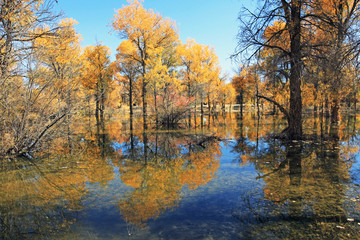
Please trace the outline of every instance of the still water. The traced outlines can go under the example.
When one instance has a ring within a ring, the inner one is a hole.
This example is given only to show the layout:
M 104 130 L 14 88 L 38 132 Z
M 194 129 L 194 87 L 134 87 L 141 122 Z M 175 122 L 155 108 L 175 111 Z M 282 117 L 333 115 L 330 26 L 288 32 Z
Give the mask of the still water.
M 284 120 L 273 116 L 263 116 L 259 119 L 254 115 L 249 114 L 240 119 L 235 114 L 208 118 L 205 126 L 190 130 L 169 131 L 129 132 L 127 128 L 128 122 L 119 120 L 108 123 L 101 134 L 83 130 L 79 131 L 77 151 L 70 151 L 60 147 L 62 142 L 54 142 L 54 148 L 28 159 L 0 162 L 0 239 L 356 239 L 360 238 L 360 209 L 359 120 L 354 116 L 344 117 L 338 127 L 333 128 L 326 121 L 310 118 L 304 121 L 307 141 L 286 142 L 268 137 L 284 128 Z

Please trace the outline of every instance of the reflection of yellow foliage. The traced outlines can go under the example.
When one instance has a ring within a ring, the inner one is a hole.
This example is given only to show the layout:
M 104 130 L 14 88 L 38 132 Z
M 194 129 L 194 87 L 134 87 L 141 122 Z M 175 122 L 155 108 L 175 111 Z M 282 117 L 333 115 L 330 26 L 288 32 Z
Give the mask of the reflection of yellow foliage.
M 203 185 L 207 183 L 215 177 L 216 172 L 219 167 L 220 163 L 219 157 L 220 153 L 219 145 L 216 143 L 209 145 L 205 152 L 191 154 L 187 160 L 188 164 L 186 168 L 181 172 L 179 177 L 179 181 L 181 185 L 188 185 L 190 190 L 195 190 L 198 186 Z
M 265 182 L 268 183 L 263 189 L 266 198 L 276 203 L 281 204 L 288 200 L 288 196 L 289 190 L 290 181 L 289 176 L 285 175 L 276 175 L 276 177 L 269 178 L 265 179 Z M 271 180 L 271 185 L 270 183 Z
M 114 179 L 114 174 L 112 166 L 107 162 L 106 158 L 103 158 L 99 149 L 93 145 L 88 145 L 87 150 L 82 153 L 71 153 L 63 154 L 63 147 L 54 147 L 51 153 L 45 154 L 34 166 L 30 165 L 26 168 L 12 171 L 6 171 L 6 173 L 0 174 L 0 202 L 3 203 L 26 199 L 29 201 L 34 201 L 32 204 L 40 206 L 46 204 L 54 203 L 59 200 L 63 200 L 68 202 L 68 206 L 72 208 L 76 206 L 86 192 L 85 185 L 87 181 L 94 183 L 99 182 L 105 187 L 110 180 Z M 63 144 L 59 141 L 60 145 Z
M 142 174 L 131 178 L 131 180 L 135 179 L 137 188 L 126 198 L 122 199 L 119 203 L 120 212 L 127 221 L 140 227 L 144 227 L 146 221 L 152 218 L 155 219 L 163 212 L 167 209 L 170 209 L 177 206 L 177 203 L 180 198 L 181 185 L 178 184 L 176 180 L 176 175 L 172 175 L 170 170 L 172 167 L 150 165 L 146 165 L 133 174 Z M 130 181 L 130 185 L 134 183 Z M 129 177 L 128 173 L 126 177 Z M 138 183 L 140 179 L 141 183 Z M 128 180 L 129 178 L 124 179 Z
M 120 177 L 123 182 L 123 183 L 134 188 L 139 188 L 142 182 L 142 179 L 140 175 L 135 173 L 140 171 L 142 167 L 141 165 L 130 165 L 132 166 L 128 166 L 122 169 L 120 169 L 120 173 L 121 175 Z
M 269 161 L 264 164 L 258 164 L 258 167 L 264 175 L 268 175 L 264 179 L 266 185 L 263 189 L 266 198 L 276 203 L 281 204 L 288 202 L 293 207 L 300 207 L 309 204 L 316 215 L 322 217 L 343 215 L 343 210 L 338 206 L 339 202 L 343 201 L 345 188 L 341 182 L 345 180 L 349 179 L 348 167 L 346 163 L 347 159 L 341 158 L 342 160 L 335 158 L 340 156 L 340 150 L 336 143 L 328 143 L 327 147 L 332 147 L 332 150 L 323 150 L 321 160 L 319 160 L 319 156 L 314 152 L 305 158 L 293 159 L 291 158 L 282 160 L 288 163 L 283 168 L 273 171 L 279 166 L 271 165 Z M 301 165 L 296 167 L 295 171 L 302 170 L 297 174 L 291 175 L 291 161 L 300 161 Z M 323 164 L 327 162 L 329 166 L 324 167 L 318 164 Z M 301 214 L 300 210 L 296 214 Z
M 171 209 L 177 206 L 181 196 L 181 190 L 184 185 L 188 185 L 190 190 L 194 190 L 199 186 L 207 183 L 214 178 L 216 172 L 220 164 L 219 158 L 220 152 L 220 147 L 218 143 L 212 143 L 201 151 L 184 154 L 174 159 L 162 159 L 162 162 L 158 157 L 156 161 L 152 161 L 145 164 L 139 161 L 133 161 L 125 160 L 123 164 L 119 166 L 120 178 L 125 183 L 135 189 L 119 202 L 120 213 L 123 215 L 126 221 L 139 227 L 144 227 L 149 219 L 155 219 L 167 209 Z

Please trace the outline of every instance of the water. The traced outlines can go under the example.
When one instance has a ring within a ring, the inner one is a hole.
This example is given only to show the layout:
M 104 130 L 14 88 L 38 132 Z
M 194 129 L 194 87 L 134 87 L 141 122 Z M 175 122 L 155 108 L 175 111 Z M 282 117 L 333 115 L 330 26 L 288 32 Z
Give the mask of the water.
M 107 125 L 106 134 L 79 134 L 78 149 L 71 152 L 59 146 L 32 158 L 0 162 L 0 239 L 355 239 L 360 237 L 360 179 L 358 122 L 355 117 L 345 117 L 335 131 L 325 122 L 309 118 L 304 123 L 307 139 L 303 141 L 285 142 L 267 136 L 284 128 L 284 120 L 271 116 L 265 116 L 258 121 L 256 117 L 248 115 L 241 121 L 234 116 L 212 118 L 210 125 L 191 130 L 142 132 L 134 131 L 131 135 L 126 129 L 126 124 L 116 120 Z

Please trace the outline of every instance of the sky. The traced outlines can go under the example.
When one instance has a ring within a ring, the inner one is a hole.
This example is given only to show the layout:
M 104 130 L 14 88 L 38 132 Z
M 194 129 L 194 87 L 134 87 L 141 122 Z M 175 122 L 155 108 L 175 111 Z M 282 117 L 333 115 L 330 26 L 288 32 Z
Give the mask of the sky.
M 230 60 L 230 55 L 234 53 L 237 44 L 236 37 L 239 26 L 238 15 L 242 6 L 249 7 L 245 5 L 249 0 L 212 0 L 144 0 L 143 4 L 146 9 L 152 9 L 156 12 L 175 21 L 178 27 L 180 38 L 184 43 L 189 38 L 193 39 L 198 43 L 208 45 L 214 48 L 218 57 L 223 74 L 227 74 L 230 78 L 234 73 L 234 69 L 240 64 Z M 111 29 L 110 24 L 116 10 L 127 4 L 126 0 L 59 0 L 56 8 L 61 9 L 66 17 L 75 19 L 78 23 L 76 27 L 78 32 L 83 37 L 82 46 L 95 45 L 99 42 L 111 48 L 113 60 L 115 55 L 116 49 L 122 40 Z

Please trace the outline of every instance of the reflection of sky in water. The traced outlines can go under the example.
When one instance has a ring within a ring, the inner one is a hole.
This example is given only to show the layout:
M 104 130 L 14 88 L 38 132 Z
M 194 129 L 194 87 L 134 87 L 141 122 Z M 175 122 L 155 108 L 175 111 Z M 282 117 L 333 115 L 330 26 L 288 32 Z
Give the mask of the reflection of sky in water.
M 145 229 L 138 229 L 125 223 L 119 212 L 117 205 L 123 194 L 134 190 L 121 182 L 118 168 L 114 166 L 115 177 L 105 189 L 98 184 L 86 184 L 90 194 L 85 197 L 84 202 L 86 209 L 79 213 L 78 223 L 72 227 L 74 232 L 81 232 L 80 237 L 84 238 L 91 237 L 101 239 L 145 239 L 227 239 L 247 238 L 244 232 L 258 224 L 253 214 L 248 207 L 253 206 L 263 207 L 263 209 L 256 209 L 258 213 L 264 214 L 278 208 L 282 211 L 290 206 L 288 202 L 281 208 L 264 199 L 263 187 L 265 183 L 262 179 L 256 180 L 258 174 L 253 163 L 240 167 L 238 159 L 240 155 L 232 150 L 236 141 L 229 141 L 220 144 L 222 154 L 220 158 L 221 164 L 215 176 L 209 183 L 200 186 L 195 190 L 191 190 L 186 187 L 182 188 L 181 198 L 178 207 L 166 210 L 155 220 L 148 220 Z M 350 183 L 345 198 L 351 201 L 355 190 Z M 268 143 L 259 138 L 258 146 L 259 152 L 269 147 Z M 351 173 L 355 176 L 360 170 L 358 161 L 353 164 Z M 256 143 L 248 141 L 248 145 L 255 147 Z M 347 215 L 352 216 L 355 212 L 348 211 Z M 280 217 L 276 217 L 274 221 L 282 221 Z M 240 224 L 233 216 L 241 219 Z M 114 144 L 115 148 L 123 146 Z M 359 179 L 357 178 L 354 183 L 358 183 Z M 356 154 L 356 161 L 360 156 Z M 187 153 L 185 148 L 182 153 Z
M 252 165 L 241 167 L 233 161 L 234 156 L 231 150 L 231 145 L 225 146 L 221 144 L 222 151 L 221 164 L 216 174 L 216 177 L 208 183 L 199 187 L 195 190 L 190 190 L 184 186 L 181 194 L 182 198 L 178 207 L 167 211 L 160 216 L 155 220 L 149 220 L 146 229 L 137 229 L 127 225 L 123 220 L 117 207 L 118 201 L 124 193 L 132 190 L 132 188 L 127 186 L 120 181 L 118 168 L 114 167 L 115 179 L 110 182 L 106 189 L 102 189 L 99 184 L 87 184 L 90 194 L 84 198 L 84 202 L 86 209 L 79 213 L 79 224 L 72 227 L 75 232 L 79 231 L 83 232 L 82 237 L 95 236 L 101 239 L 105 238 L 124 239 L 128 237 L 129 231 L 134 239 L 152 238 L 177 239 L 189 239 L 189 237 L 196 239 L 203 239 L 207 237 L 213 237 L 215 240 L 221 237 L 226 239 L 235 237 L 237 232 L 236 227 L 236 223 L 233 218 L 232 214 L 234 207 L 238 207 L 241 197 L 250 189 L 256 188 L 260 191 L 262 180 L 255 180 L 257 173 Z

